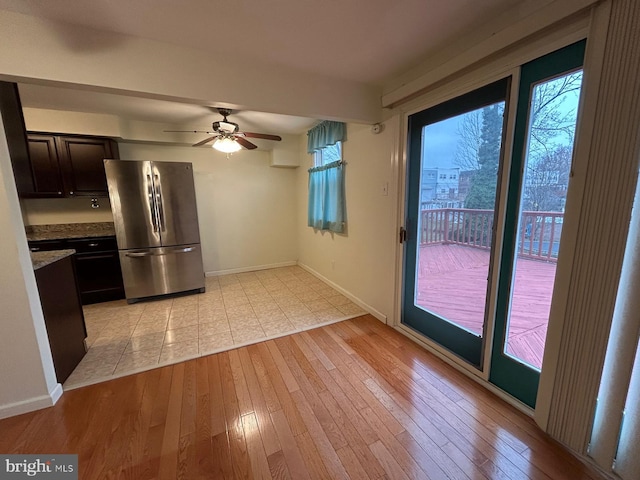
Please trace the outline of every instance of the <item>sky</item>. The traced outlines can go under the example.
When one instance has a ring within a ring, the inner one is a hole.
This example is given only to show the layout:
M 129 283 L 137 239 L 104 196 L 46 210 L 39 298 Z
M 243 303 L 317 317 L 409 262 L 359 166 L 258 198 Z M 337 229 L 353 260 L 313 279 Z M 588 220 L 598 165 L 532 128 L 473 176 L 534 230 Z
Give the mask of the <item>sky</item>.
M 455 157 L 459 139 L 458 131 L 460 124 L 466 114 L 462 114 L 433 124 L 427 125 L 423 130 L 423 167 L 430 168 L 454 168 L 458 166 L 455 162 Z M 558 109 L 561 114 L 566 114 L 570 112 L 577 112 L 579 97 L 579 92 L 577 91 L 565 95 L 563 101 L 559 104 Z M 551 140 L 551 142 L 559 144 L 567 144 L 568 142 L 566 135 L 562 135 Z M 551 82 L 558 81 L 558 79 L 548 81 Z
M 448 168 L 456 166 L 454 161 L 459 137 L 457 132 L 464 115 L 453 117 L 425 127 L 423 139 L 424 144 L 423 149 L 423 160 L 429 168 Z

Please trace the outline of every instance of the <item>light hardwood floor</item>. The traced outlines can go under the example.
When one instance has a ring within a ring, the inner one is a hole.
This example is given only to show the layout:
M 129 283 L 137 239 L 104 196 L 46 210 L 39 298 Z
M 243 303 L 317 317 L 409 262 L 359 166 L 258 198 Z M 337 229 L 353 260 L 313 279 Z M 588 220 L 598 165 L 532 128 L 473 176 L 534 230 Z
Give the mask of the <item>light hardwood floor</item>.
M 199 478 L 384 479 L 428 478 L 433 479 L 596 479 L 601 478 L 540 431 L 533 421 L 387 326 L 368 315 L 324 327 L 66 392 L 56 407 L 0 421 L 0 453 L 79 453 L 80 479 L 195 479 Z

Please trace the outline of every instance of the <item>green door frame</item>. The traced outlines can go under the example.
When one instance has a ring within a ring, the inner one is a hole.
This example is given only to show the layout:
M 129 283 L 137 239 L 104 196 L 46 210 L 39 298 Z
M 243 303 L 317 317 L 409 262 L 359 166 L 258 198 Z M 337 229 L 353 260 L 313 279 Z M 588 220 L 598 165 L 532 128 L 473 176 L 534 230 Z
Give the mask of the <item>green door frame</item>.
M 539 58 L 522 66 L 521 71 L 515 124 L 513 150 L 509 180 L 507 191 L 506 220 L 498 284 L 498 291 L 496 315 L 489 381 L 535 409 L 540 374 L 536 369 L 524 364 L 504 353 L 507 330 L 507 321 L 510 309 L 511 289 L 513 285 L 514 267 L 514 257 L 516 248 L 518 225 L 518 215 L 520 207 L 520 191 L 522 186 L 531 96 L 534 85 L 543 81 L 580 68 L 583 65 L 586 39 Z

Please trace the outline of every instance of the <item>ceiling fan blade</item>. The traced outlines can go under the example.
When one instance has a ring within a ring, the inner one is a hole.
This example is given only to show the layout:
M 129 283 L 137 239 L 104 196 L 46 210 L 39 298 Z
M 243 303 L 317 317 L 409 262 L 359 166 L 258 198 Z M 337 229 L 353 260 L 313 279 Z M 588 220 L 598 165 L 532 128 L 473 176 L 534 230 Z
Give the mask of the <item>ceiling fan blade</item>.
M 195 147 L 203 145 L 217 138 L 218 136 L 219 135 L 215 135 L 210 137 L 209 137 L 193 145 L 191 145 Z
M 242 137 L 236 136 L 235 141 L 245 148 L 250 150 L 258 148 L 257 147 L 257 146 L 249 141 Z
M 257 133 L 247 132 L 242 132 L 243 135 L 247 137 L 254 138 L 270 140 L 276 141 L 280 141 L 283 139 L 279 136 L 275 135 Z

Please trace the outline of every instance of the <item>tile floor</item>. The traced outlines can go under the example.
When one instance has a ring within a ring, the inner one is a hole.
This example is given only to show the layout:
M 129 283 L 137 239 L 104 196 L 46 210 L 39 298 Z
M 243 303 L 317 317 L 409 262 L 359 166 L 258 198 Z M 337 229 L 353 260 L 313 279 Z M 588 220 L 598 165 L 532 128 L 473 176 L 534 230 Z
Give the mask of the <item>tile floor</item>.
M 89 351 L 64 384 L 64 389 L 71 389 L 225 350 L 362 315 L 366 312 L 337 291 L 298 266 L 294 266 L 232 275 L 206 278 L 206 293 L 128 305 L 125 300 L 85 306 L 84 310 Z

